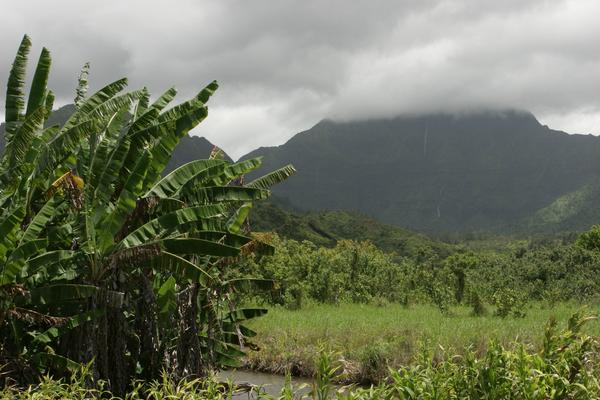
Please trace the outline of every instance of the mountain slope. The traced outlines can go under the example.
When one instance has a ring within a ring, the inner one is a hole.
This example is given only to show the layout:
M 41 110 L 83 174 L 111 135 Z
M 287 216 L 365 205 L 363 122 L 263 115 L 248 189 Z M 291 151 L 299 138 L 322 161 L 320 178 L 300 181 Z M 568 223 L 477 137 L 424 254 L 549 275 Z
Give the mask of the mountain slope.
M 307 131 L 298 134 L 282 146 L 258 149 L 243 158 L 263 155 L 266 171 L 292 162 L 298 170 L 296 176 L 275 188 L 274 192 L 297 207 L 307 210 L 355 210 L 387 223 L 433 233 L 470 231 L 506 227 L 530 216 L 559 197 L 580 188 L 600 175 L 600 139 L 590 135 L 570 135 L 544 127 L 528 112 L 506 111 L 502 112 L 485 112 L 459 116 L 435 115 L 355 122 L 323 121 Z

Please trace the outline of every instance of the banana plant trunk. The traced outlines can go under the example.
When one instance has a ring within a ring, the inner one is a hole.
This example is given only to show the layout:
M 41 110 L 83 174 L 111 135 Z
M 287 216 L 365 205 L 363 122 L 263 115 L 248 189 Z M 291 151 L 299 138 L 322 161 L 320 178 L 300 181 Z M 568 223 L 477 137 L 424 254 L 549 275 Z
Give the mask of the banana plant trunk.
M 197 301 L 199 290 L 199 283 L 193 283 L 188 285 L 180 294 L 178 303 L 179 325 L 178 327 L 179 331 L 176 355 L 176 371 L 177 378 L 194 377 L 206 376 L 206 364 L 202 354 L 197 318 L 198 314 L 198 305 Z

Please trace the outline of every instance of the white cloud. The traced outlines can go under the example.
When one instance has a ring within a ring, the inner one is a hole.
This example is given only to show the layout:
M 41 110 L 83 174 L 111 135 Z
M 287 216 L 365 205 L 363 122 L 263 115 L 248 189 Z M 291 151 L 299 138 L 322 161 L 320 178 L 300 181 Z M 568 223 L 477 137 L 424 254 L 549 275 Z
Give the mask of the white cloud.
M 43 44 L 53 51 L 54 67 L 50 85 L 57 91 L 59 103 L 70 102 L 80 66 L 86 61 L 92 62 L 91 81 L 94 89 L 122 76 L 128 76 L 134 88 L 145 84 L 156 94 L 175 84 L 183 97 L 190 96 L 213 78 L 220 80 L 221 88 L 211 103 L 210 118 L 194 133 L 203 134 L 235 157 L 259 146 L 280 144 L 322 118 L 357 119 L 436 111 L 459 111 L 477 108 L 524 108 L 536 113 L 542 122 L 567 131 L 600 133 L 600 66 L 600 23 L 600 3 L 596 0 L 424 0 L 420 2 L 391 0 L 308 0 L 304 1 L 232 0 L 192 1 L 106 0 L 102 2 L 27 0 L 3 4 L 0 15 L 0 61 L 0 83 L 4 81 L 22 33 L 30 33 L 35 44 L 35 57 Z

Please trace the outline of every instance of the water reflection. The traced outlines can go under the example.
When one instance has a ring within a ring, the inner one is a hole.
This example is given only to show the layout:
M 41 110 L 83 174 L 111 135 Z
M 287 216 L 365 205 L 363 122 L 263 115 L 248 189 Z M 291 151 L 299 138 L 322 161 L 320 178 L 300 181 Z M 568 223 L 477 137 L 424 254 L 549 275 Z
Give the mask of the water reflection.
M 229 380 L 237 384 L 242 384 L 246 383 L 260 387 L 262 391 L 272 396 L 276 397 L 280 395 L 281 391 L 285 384 L 285 377 L 280 375 L 271 374 L 240 370 L 231 370 L 227 371 L 221 371 L 217 376 L 218 380 L 225 381 Z M 313 381 L 305 378 L 293 378 L 292 383 L 298 394 L 308 394 L 310 391 L 310 385 Z M 234 399 L 257 399 L 256 393 L 242 393 L 234 396 Z

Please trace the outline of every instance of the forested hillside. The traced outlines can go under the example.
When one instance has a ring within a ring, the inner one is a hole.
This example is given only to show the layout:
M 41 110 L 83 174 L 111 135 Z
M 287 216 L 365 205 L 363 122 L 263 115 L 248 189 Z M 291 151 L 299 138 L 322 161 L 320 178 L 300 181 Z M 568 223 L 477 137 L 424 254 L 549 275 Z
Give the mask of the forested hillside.
M 424 235 L 390 225 L 384 224 L 366 216 L 348 211 L 324 211 L 304 213 L 291 211 L 277 205 L 273 202 L 268 202 L 261 204 L 256 204 L 250 216 L 250 222 L 253 229 L 257 231 L 273 231 L 283 237 L 299 241 L 307 240 L 319 246 L 332 247 L 342 240 L 370 241 L 383 251 L 396 254 L 400 256 L 416 257 L 420 254 L 432 252 L 437 254 L 441 257 L 448 255 L 452 249 L 450 245 L 431 239 Z
M 591 225 L 600 223 L 600 185 L 600 180 L 593 180 L 589 183 L 584 185 L 579 189 L 559 197 L 549 205 L 539 210 L 531 217 L 522 222 L 516 229 L 517 232 L 528 233 L 545 233 L 550 234 L 567 231 L 583 231 L 589 229 Z

